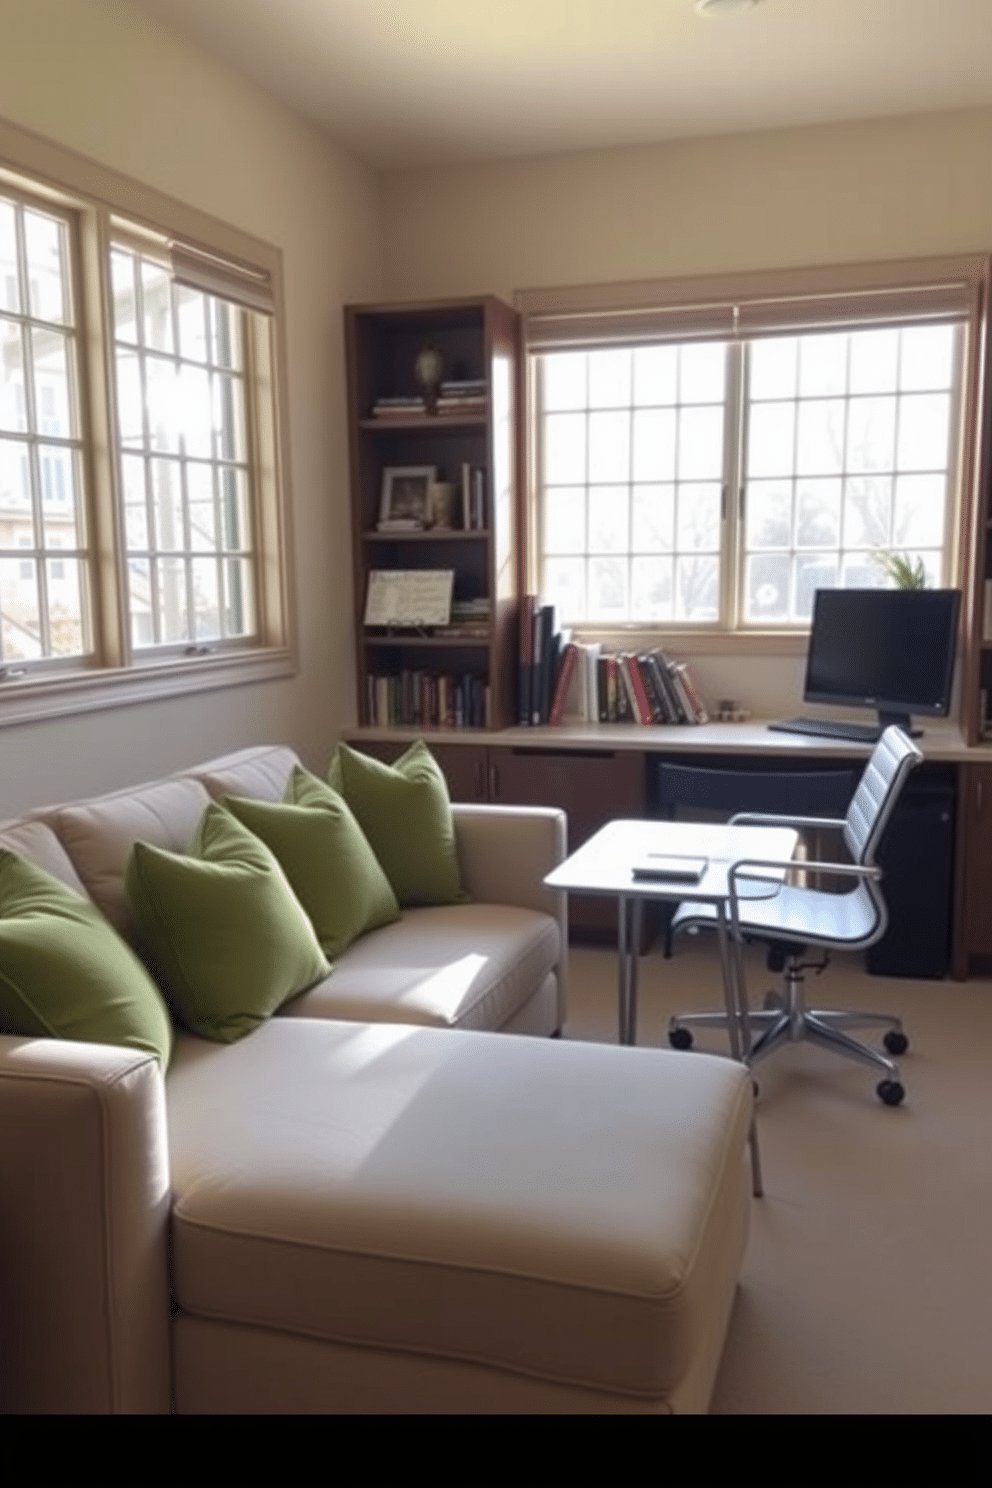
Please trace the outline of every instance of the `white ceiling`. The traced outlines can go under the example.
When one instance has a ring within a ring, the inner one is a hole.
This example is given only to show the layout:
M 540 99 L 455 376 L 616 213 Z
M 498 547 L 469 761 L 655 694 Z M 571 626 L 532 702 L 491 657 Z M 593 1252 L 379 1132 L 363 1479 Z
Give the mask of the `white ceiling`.
M 992 104 L 992 0 L 762 0 L 752 8 L 717 21 L 696 15 L 695 0 L 129 0 L 132 4 L 180 30 L 320 126 L 370 164 L 383 169 L 473 161 Z

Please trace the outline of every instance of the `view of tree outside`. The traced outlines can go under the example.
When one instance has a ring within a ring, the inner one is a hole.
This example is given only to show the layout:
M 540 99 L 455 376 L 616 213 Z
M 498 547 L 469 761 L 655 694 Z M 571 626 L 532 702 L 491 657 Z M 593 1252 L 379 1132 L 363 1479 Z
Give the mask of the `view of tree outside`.
M 538 451 L 542 593 L 563 623 L 734 623 L 721 609 L 722 491 L 745 490 L 735 563 L 740 575 L 740 622 L 760 625 L 807 622 L 818 586 L 875 586 L 889 582 L 871 554 L 895 548 L 921 559 L 932 584 L 943 578 L 954 390 L 960 367 L 959 332 L 952 324 L 764 338 L 741 344 L 702 342 L 545 353 L 538 360 Z M 727 419 L 727 387 L 742 388 L 741 406 Z

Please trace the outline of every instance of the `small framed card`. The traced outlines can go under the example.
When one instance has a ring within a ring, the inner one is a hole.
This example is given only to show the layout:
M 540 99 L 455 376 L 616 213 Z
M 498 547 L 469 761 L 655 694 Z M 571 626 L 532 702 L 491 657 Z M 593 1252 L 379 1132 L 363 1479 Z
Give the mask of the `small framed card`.
M 372 570 L 369 575 L 364 624 L 368 626 L 407 628 L 446 625 L 450 622 L 451 602 L 455 570 L 444 570 Z
M 646 881 L 667 881 L 693 883 L 699 883 L 708 865 L 708 858 L 704 856 L 670 854 L 666 853 L 647 853 L 632 866 L 632 875 L 635 880 Z

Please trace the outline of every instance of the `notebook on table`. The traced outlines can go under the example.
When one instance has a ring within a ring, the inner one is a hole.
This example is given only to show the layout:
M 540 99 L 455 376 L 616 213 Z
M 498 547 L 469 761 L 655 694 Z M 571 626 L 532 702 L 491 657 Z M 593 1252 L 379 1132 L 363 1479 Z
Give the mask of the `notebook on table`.
M 700 855 L 687 855 L 658 852 L 650 852 L 645 854 L 632 865 L 632 875 L 635 880 L 646 881 L 666 881 L 699 883 L 708 865 L 708 858 Z

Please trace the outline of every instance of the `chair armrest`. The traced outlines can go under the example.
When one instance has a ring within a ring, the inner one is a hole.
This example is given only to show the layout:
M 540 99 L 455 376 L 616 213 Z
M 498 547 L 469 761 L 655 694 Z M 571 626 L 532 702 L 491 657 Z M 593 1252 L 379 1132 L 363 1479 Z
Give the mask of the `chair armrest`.
M 771 898 L 778 892 L 785 875 L 791 870 L 804 872 L 821 871 L 836 875 L 876 881 L 882 878 L 882 870 L 875 865 L 841 864 L 829 862 L 811 861 L 792 858 L 787 860 L 751 859 L 738 859 L 728 867 L 728 881 L 731 923 L 736 933 L 739 923 L 738 904 L 752 902 L 757 898 Z M 742 895 L 738 892 L 737 877 L 746 877 L 747 873 L 741 870 L 770 869 L 777 877 L 769 882 L 769 893 L 765 895 Z
M 844 819 L 795 816 L 764 813 L 742 812 L 736 814 L 729 819 L 729 825 L 763 825 L 815 829 L 842 829 L 846 824 Z
M 2 1036 L 0 1040 L 0 1384 L 0 1409 L 13 1413 L 156 1412 L 171 1411 L 169 1228 L 170 1196 L 164 1085 L 156 1059 L 132 1050 L 79 1042 Z

